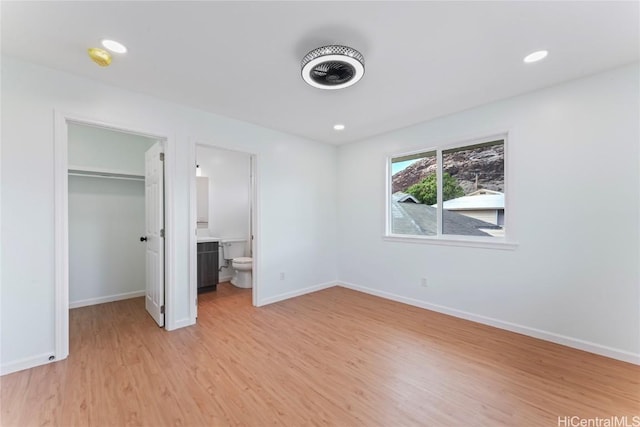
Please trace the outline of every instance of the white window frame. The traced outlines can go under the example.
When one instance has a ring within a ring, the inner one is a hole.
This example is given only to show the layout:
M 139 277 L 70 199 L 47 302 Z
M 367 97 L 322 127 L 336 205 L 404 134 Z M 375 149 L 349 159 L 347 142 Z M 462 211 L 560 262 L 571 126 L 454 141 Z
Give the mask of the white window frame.
M 454 141 L 406 152 L 390 154 L 386 159 L 385 213 L 385 222 L 383 239 L 387 241 L 452 246 L 474 247 L 507 250 L 514 250 L 518 245 L 513 239 L 513 211 L 510 206 L 509 187 L 510 176 L 509 153 L 508 149 L 509 143 L 509 132 L 502 132 L 481 137 Z M 502 140 L 504 144 L 504 183 L 505 205 L 505 237 L 467 236 L 466 235 L 442 234 L 443 211 L 442 178 L 443 174 L 442 155 L 447 150 L 480 144 L 498 140 Z M 421 235 L 396 234 L 392 233 L 392 217 L 391 213 L 392 205 L 392 160 L 395 158 L 429 152 L 436 152 L 438 193 L 437 198 L 437 214 L 436 235 L 429 236 Z

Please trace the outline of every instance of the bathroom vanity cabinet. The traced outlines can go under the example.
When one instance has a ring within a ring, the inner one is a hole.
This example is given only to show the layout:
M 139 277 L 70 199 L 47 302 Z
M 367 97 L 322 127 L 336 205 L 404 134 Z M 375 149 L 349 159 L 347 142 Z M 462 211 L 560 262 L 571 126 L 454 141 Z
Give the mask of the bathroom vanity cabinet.
M 218 269 L 219 251 L 218 242 L 204 242 L 197 244 L 197 286 L 198 292 L 212 291 L 216 289 L 219 277 Z

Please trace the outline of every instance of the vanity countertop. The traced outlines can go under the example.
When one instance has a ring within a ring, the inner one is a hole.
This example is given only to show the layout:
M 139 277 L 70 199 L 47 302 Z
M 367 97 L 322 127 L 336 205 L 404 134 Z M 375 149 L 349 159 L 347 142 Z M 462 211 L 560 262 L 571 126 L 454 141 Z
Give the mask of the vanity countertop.
M 216 242 L 220 242 L 221 239 L 217 237 L 204 236 L 200 236 L 196 238 L 198 243 Z

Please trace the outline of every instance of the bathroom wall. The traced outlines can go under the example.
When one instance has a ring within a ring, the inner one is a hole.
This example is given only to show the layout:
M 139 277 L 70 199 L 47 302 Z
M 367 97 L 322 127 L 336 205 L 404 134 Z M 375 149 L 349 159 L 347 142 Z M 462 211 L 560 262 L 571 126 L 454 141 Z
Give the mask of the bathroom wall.
M 197 162 L 200 167 L 201 175 L 209 179 L 208 210 L 208 227 L 210 235 L 222 238 L 241 238 L 246 240 L 245 247 L 245 254 L 249 256 L 250 214 L 251 189 L 250 184 L 250 155 L 242 152 L 203 146 L 197 146 L 196 153 Z M 230 268 L 223 268 L 220 274 L 220 281 L 230 280 L 232 272 Z M 220 266 L 224 263 L 221 251 L 220 256 Z

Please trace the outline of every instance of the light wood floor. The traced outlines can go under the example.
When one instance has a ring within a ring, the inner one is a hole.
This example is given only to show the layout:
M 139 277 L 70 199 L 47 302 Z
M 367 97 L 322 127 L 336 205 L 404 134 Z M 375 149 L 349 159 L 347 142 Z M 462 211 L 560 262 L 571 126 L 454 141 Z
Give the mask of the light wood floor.
M 145 312 L 142 298 L 71 310 L 71 353 L 67 360 L 2 377 L 2 426 L 169 426 L 264 426 L 268 425 L 405 426 L 558 426 L 558 416 L 576 416 L 585 418 L 640 415 L 640 367 L 344 289 L 333 288 L 261 308 L 251 307 L 251 292 L 222 284 L 217 292 L 200 295 L 198 325 L 171 332 L 159 329 Z

